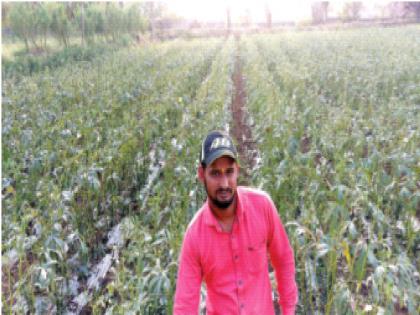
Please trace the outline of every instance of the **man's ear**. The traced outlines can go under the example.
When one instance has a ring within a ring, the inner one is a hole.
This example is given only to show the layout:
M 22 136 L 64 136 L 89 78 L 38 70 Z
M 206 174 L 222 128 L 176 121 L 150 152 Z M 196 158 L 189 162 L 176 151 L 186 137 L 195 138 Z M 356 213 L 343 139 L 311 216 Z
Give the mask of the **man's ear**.
M 240 170 L 240 166 L 239 163 L 236 162 L 235 164 L 238 172 L 238 174 Z
M 199 165 L 198 169 L 197 170 L 197 176 L 199 180 L 203 183 L 204 181 L 204 171 L 205 171 L 202 165 Z

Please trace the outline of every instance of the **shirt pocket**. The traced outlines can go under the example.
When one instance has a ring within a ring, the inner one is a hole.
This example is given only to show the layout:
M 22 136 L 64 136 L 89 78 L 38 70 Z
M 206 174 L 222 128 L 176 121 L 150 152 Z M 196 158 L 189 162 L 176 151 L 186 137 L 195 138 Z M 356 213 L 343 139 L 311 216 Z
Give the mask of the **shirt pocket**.
M 266 241 L 264 238 L 263 240 L 259 240 L 249 244 L 246 249 L 248 258 L 249 271 L 253 273 L 258 273 L 264 270 L 264 267 L 268 266 L 267 265 L 267 256 Z

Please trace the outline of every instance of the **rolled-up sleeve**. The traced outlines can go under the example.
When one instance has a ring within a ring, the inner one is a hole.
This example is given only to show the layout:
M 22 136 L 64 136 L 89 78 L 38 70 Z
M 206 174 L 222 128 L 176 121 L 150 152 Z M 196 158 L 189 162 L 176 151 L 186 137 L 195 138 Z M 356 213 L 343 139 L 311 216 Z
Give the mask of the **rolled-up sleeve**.
M 268 248 L 271 262 L 275 270 L 275 272 L 282 311 L 283 315 L 295 314 L 295 309 L 298 298 L 297 286 L 295 280 L 295 266 L 293 249 L 290 245 L 286 232 L 274 204 L 268 197 L 269 238 L 268 236 Z
M 173 315 L 195 315 L 199 313 L 200 291 L 202 278 L 202 274 L 199 256 L 194 244 L 194 240 L 191 231 L 188 229 L 183 241 L 179 261 L 179 265 L 175 296 Z

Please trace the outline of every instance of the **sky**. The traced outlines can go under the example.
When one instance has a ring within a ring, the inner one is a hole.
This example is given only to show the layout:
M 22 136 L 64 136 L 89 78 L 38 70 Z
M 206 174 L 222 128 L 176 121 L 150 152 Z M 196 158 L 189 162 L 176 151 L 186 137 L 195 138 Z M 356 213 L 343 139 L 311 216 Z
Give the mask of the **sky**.
M 231 18 L 233 22 L 237 21 L 242 17 L 247 15 L 251 16 L 252 22 L 265 22 L 266 7 L 270 8 L 273 21 L 292 21 L 297 22 L 303 20 L 307 20 L 311 18 L 311 4 L 315 1 L 307 0 L 296 0 L 292 1 L 280 0 L 164 0 L 170 10 L 174 12 L 178 15 L 189 19 L 207 22 L 220 21 L 225 21 L 226 17 L 226 8 L 230 6 L 231 14 Z M 366 0 L 362 3 L 369 13 L 374 8 L 376 4 L 385 4 L 391 1 L 379 0 Z M 335 0 L 337 1 L 330 1 L 330 6 L 334 8 L 340 7 L 345 1 Z

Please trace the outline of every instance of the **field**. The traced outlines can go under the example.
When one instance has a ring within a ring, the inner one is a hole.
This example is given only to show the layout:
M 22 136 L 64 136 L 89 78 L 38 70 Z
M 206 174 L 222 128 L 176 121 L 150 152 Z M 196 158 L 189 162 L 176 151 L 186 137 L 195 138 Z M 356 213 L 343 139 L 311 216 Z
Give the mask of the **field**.
M 79 62 L 28 75 L 8 73 L 2 84 L 2 313 L 7 314 L 87 313 L 102 314 L 171 314 L 179 251 L 186 226 L 205 198 L 205 192 L 196 178 L 201 139 L 211 129 L 228 129 L 235 136 L 244 166 L 248 168 L 240 182 L 267 190 L 276 204 L 295 251 L 299 297 L 297 312 L 301 314 L 416 314 L 420 312 L 420 255 L 420 26 L 407 26 L 399 28 L 298 32 L 155 43 L 145 47 L 113 50 L 88 62 Z

